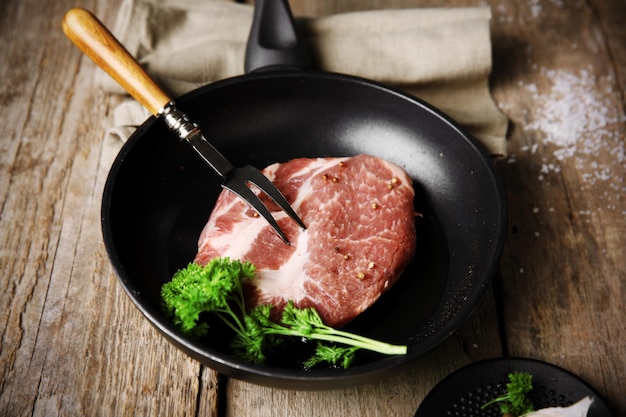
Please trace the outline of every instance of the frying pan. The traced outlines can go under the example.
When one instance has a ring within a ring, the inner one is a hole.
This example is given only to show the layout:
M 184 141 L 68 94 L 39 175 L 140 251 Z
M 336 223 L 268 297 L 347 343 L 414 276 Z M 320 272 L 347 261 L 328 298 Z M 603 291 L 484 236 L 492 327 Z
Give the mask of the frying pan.
M 103 193 L 102 224 L 105 247 L 123 288 L 137 308 L 165 337 L 191 357 L 225 375 L 268 386 L 293 389 L 330 389 L 371 382 L 431 350 L 459 327 L 476 307 L 494 276 L 505 234 L 506 211 L 503 192 L 492 162 L 477 142 L 445 115 L 416 98 L 380 84 L 352 76 L 311 70 L 295 32 L 287 1 L 257 1 L 246 57 L 246 74 L 206 85 L 177 99 L 177 105 L 199 123 L 208 138 L 235 166 L 250 164 L 259 167 L 300 157 L 349 156 L 366 153 L 394 162 L 406 170 L 415 183 L 415 210 L 423 215 L 417 221 L 418 245 L 414 260 L 397 283 L 370 308 L 348 325 L 346 329 L 388 342 L 408 345 L 408 355 L 384 357 L 363 352 L 349 369 L 322 368 L 305 371 L 298 365 L 310 347 L 303 343 L 289 345 L 266 365 L 252 365 L 230 354 L 228 331 L 214 323 L 206 340 L 193 341 L 180 334 L 161 312 L 160 287 L 195 257 L 198 237 L 221 190 L 219 181 L 187 145 L 177 140 L 160 121 L 152 117 L 143 123 L 124 145 L 111 168 Z

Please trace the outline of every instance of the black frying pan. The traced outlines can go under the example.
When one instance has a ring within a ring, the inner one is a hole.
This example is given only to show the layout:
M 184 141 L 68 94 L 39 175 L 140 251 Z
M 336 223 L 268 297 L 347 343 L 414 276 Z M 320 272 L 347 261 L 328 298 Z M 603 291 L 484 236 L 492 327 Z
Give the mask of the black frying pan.
M 432 349 L 460 326 L 479 303 L 495 272 L 505 234 L 505 203 L 502 189 L 491 161 L 478 144 L 441 113 L 416 98 L 371 81 L 343 75 L 295 68 L 303 64 L 299 46 L 294 47 L 293 24 L 286 2 L 257 0 L 247 59 L 247 74 L 208 85 L 178 98 L 177 105 L 199 123 L 207 137 L 236 167 L 250 163 L 258 167 L 299 157 L 349 156 L 365 153 L 381 157 L 402 166 L 414 180 L 416 210 L 424 215 L 418 221 L 418 246 L 413 263 L 389 292 L 347 327 L 350 330 L 393 343 L 408 344 L 409 352 L 406 356 L 384 357 L 362 353 L 351 368 L 304 371 L 298 365 L 308 345 L 290 345 L 268 365 L 256 366 L 238 359 L 229 352 L 227 332 L 214 325 L 207 340 L 192 342 L 177 332 L 160 311 L 160 286 L 171 279 L 173 273 L 194 258 L 197 240 L 220 191 L 219 181 L 188 146 L 175 138 L 160 121 L 150 117 L 129 139 L 114 162 L 104 190 L 102 216 L 104 243 L 121 283 L 136 306 L 171 342 L 200 362 L 224 374 L 268 386 L 297 389 L 328 389 L 368 382 Z

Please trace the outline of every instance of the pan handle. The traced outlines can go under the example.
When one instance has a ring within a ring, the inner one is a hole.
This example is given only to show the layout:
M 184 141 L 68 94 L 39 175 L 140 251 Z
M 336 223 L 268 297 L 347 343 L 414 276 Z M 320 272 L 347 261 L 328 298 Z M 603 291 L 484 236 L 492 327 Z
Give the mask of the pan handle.
M 289 67 L 304 68 L 311 68 L 310 59 L 307 49 L 298 36 L 292 14 L 287 0 L 256 0 L 252 25 L 247 45 L 245 57 L 245 73 L 257 71 Z

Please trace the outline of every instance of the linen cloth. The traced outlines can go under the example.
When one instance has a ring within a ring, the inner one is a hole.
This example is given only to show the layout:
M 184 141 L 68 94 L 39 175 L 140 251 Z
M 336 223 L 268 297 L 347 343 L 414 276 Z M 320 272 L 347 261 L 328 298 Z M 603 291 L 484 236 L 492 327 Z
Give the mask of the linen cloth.
M 507 118 L 500 112 L 490 93 L 489 80 L 492 65 L 490 31 L 491 10 L 487 7 L 463 8 L 421 8 L 349 12 L 316 18 L 295 18 L 299 34 L 307 46 L 315 69 L 353 75 L 384 83 L 414 95 L 445 112 L 469 133 L 479 140 L 490 155 L 501 158 L 506 155 Z M 243 74 L 245 50 L 253 15 L 253 6 L 222 0 L 124 0 L 112 31 L 130 52 L 171 96 L 175 97 L 216 80 Z M 124 141 L 149 115 L 138 103 L 128 99 L 113 111 L 113 125 L 106 133 Z M 123 93 L 120 87 L 103 72 L 99 72 L 99 81 L 108 92 Z

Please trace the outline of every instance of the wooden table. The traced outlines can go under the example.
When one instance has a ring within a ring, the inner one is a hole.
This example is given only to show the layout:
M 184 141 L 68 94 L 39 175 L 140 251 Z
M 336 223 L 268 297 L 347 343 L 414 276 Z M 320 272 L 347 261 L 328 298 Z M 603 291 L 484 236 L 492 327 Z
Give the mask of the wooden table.
M 336 391 L 304 392 L 273 390 L 226 378 L 190 359 L 167 343 L 136 310 L 116 280 L 104 250 L 100 229 L 100 203 L 104 180 L 116 153 L 102 144 L 103 133 L 116 100 L 92 84 L 96 67 L 80 55 L 59 30 L 63 13 L 77 4 L 95 11 L 105 23 L 112 24 L 120 0 L 1 0 L 0 5 L 0 325 L 0 416 L 40 415 L 315 416 L 412 416 L 427 392 L 447 374 L 475 360 L 504 356 L 537 358 L 564 367 L 585 379 L 609 401 L 617 415 L 626 416 L 626 196 L 625 171 L 626 2 L 609 0 L 487 0 L 291 0 L 294 15 L 315 16 L 368 8 L 491 5 L 494 66 L 491 89 L 500 107 L 510 119 L 509 157 L 496 163 L 509 199 L 509 229 L 499 271 L 492 288 L 468 322 L 436 349 L 391 377 L 374 384 Z

